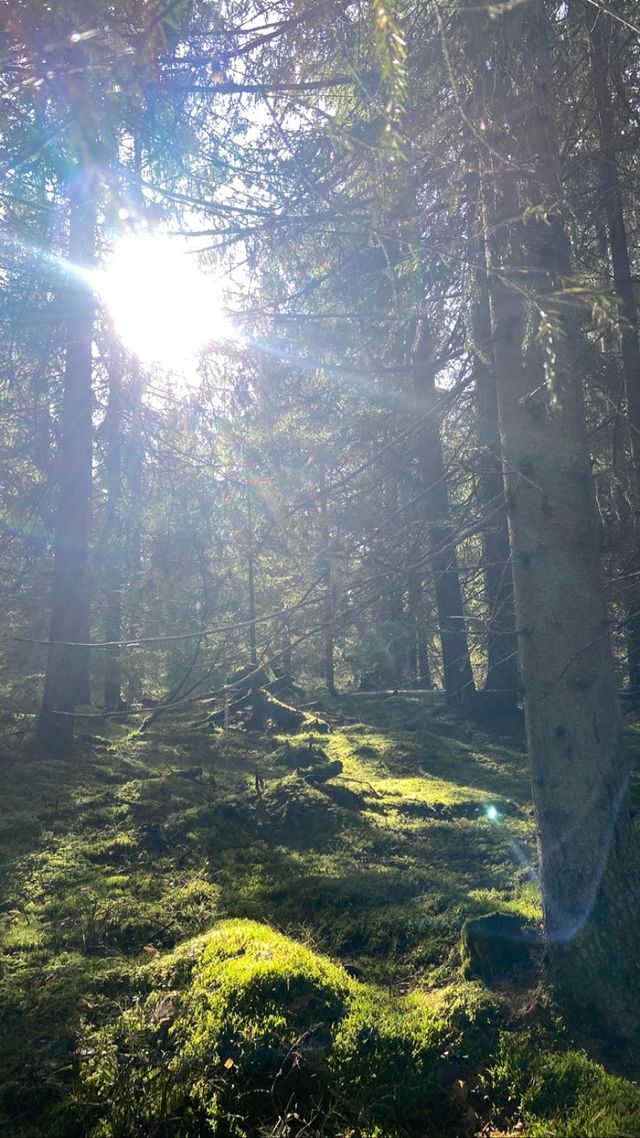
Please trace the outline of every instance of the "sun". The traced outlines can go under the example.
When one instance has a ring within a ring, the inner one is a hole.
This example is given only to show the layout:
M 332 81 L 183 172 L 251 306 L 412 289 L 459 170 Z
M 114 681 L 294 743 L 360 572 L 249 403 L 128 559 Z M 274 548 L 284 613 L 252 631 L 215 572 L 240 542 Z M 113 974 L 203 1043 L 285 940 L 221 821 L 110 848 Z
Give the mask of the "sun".
M 106 267 L 100 272 L 98 288 L 103 301 L 112 318 L 118 336 L 125 347 L 145 365 L 180 371 L 193 365 L 208 342 L 238 338 L 231 321 L 222 306 L 220 290 L 215 280 L 201 271 L 195 255 L 186 251 L 182 242 L 167 235 L 133 234 L 118 239 Z

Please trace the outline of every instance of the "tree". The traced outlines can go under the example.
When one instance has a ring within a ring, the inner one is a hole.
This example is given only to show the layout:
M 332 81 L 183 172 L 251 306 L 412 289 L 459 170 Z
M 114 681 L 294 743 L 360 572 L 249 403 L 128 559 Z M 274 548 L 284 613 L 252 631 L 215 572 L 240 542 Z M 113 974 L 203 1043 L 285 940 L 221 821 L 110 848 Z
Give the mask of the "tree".
M 640 342 L 638 328 L 638 310 L 635 298 L 622 190 L 618 167 L 617 149 L 621 143 L 611 92 L 610 78 L 619 46 L 617 31 L 613 24 L 604 25 L 600 18 L 588 24 L 589 58 L 595 105 L 595 114 L 600 160 L 599 203 L 606 219 L 614 291 L 620 310 L 619 330 L 623 379 L 627 405 L 634 503 L 634 545 L 637 550 L 640 536 Z M 630 589 L 627 610 L 627 629 L 629 686 L 634 695 L 640 691 L 640 591 L 637 587 Z M 634 559 L 629 566 L 630 573 L 637 579 L 640 562 Z
M 426 314 L 419 319 L 413 351 L 414 378 L 418 411 L 424 418 L 419 435 L 419 445 L 431 569 L 433 574 L 447 696 L 453 703 L 463 703 L 471 697 L 475 689 L 469 653 L 463 604 L 456 552 L 455 532 L 451 526 L 446 473 L 440 438 L 440 423 L 435 407 L 435 376 L 437 368 L 432 337 Z
M 571 277 L 570 251 L 562 205 L 546 4 L 534 0 L 502 16 L 500 38 L 491 34 L 474 53 L 478 84 L 490 76 L 482 113 L 491 127 L 485 144 L 478 128 L 488 215 L 492 325 L 530 763 L 538 833 L 548 962 L 562 997 L 614 1031 L 631 1037 L 636 1030 L 640 972 L 634 947 L 640 930 L 640 867 L 628 802 L 629 767 L 623 753 L 615 671 L 611 648 L 579 364 L 581 349 L 578 313 L 566 289 Z M 527 334 L 530 320 L 538 322 L 537 336 Z
M 479 452 L 477 473 L 479 503 L 486 520 L 482 533 L 484 582 L 487 608 L 487 671 L 485 689 L 491 693 L 495 705 L 512 712 L 516 710 L 518 694 L 518 654 L 513 597 L 513 582 L 502 465 L 497 392 L 492 347 L 490 302 L 481 200 L 478 192 L 475 232 L 470 243 L 472 270 L 471 326 L 474 346 L 474 381 L 476 400 L 476 428 Z
M 90 702 L 87 649 L 80 646 L 87 643 L 89 630 L 87 583 L 87 567 L 92 475 L 92 357 L 94 298 L 83 272 L 90 271 L 94 263 L 97 181 L 93 171 L 85 165 L 75 168 L 69 190 L 69 261 L 72 267 L 65 293 L 67 336 L 60 449 L 57 458 L 59 501 L 55 531 L 54 558 L 49 645 L 43 699 L 37 729 L 37 745 L 53 754 L 63 755 L 68 752 L 73 736 L 73 711 L 78 704 Z

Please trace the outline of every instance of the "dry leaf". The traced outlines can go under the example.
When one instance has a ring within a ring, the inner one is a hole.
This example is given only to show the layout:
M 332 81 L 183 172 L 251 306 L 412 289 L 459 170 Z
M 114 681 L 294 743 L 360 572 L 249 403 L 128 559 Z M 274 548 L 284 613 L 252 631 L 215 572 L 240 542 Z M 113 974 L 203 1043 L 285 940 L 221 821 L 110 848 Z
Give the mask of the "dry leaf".
M 313 999 L 313 994 L 308 994 L 306 995 L 302 995 L 292 998 L 288 1006 L 289 1010 L 296 1011 L 307 1007 Z
M 172 1020 L 175 1014 L 174 1006 L 169 996 L 162 996 L 153 1009 L 150 1018 L 152 1023 L 159 1025 Z
M 232 1069 L 235 1065 L 234 1060 L 230 1057 L 228 1058 L 227 1058 L 224 1064 L 224 1068 L 228 1070 Z
M 466 1105 L 468 1098 L 468 1084 L 461 1079 L 456 1079 L 452 1087 L 452 1093 L 454 1098 L 463 1105 Z

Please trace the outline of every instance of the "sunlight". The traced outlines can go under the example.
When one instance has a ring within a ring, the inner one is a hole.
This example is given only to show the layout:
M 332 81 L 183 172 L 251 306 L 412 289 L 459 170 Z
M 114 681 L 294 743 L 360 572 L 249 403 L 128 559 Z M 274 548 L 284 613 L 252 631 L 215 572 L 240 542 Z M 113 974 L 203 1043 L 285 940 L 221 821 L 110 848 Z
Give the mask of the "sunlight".
M 184 245 L 168 235 L 132 234 L 117 240 L 108 266 L 100 273 L 99 292 L 112 317 L 117 333 L 125 347 L 139 358 L 142 364 L 180 371 L 192 369 L 204 347 L 210 342 L 238 337 L 221 304 L 221 296 L 217 282 L 202 272 L 194 255 L 185 252 Z

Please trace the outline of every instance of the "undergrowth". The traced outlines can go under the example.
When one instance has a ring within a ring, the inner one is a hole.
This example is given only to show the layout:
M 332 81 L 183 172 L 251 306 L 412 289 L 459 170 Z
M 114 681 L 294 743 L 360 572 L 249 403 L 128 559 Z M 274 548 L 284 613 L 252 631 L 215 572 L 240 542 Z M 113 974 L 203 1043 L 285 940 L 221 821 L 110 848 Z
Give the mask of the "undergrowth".
M 328 706 L 338 725 L 330 736 L 290 737 L 204 730 L 186 721 L 160 720 L 146 734 L 107 724 L 101 734 L 81 738 L 77 753 L 64 762 L 30 759 L 8 727 L 0 748 L 4 806 L 0 821 L 2 902 L 0 908 L 0 1133 L 17 1138 L 71 1138 L 75 1136 L 318 1135 L 346 1138 L 474 1134 L 484 1127 L 524 1125 L 527 1134 L 638 1133 L 635 1090 L 562 1041 L 535 971 L 488 986 L 460 976 L 460 934 L 464 921 L 491 911 L 515 916 L 534 930 L 540 918 L 526 761 L 517 729 L 500 737 L 458 719 L 428 714 L 417 699 L 398 697 L 376 701 L 342 699 Z M 539 1085 L 548 1087 L 561 1070 L 582 1071 L 575 1096 L 556 1103 L 530 1090 L 526 1044 L 539 1057 Z M 314 784 L 305 778 L 306 752 L 316 763 L 341 761 L 341 776 Z M 603 1129 L 579 1131 L 596 1099 Z

